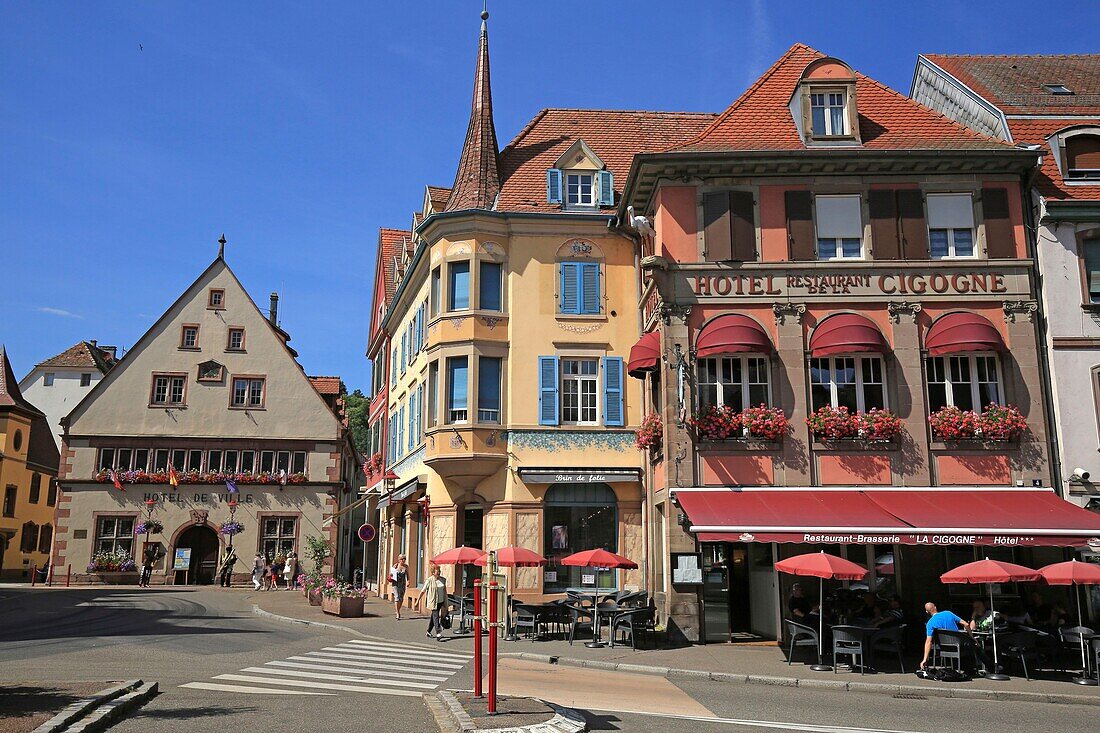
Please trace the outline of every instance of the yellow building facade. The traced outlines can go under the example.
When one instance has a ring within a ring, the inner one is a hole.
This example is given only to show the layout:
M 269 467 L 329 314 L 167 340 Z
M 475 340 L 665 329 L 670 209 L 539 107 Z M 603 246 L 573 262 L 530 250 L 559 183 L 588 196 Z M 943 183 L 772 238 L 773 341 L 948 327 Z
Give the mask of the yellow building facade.
M 46 416 L 22 397 L 5 350 L 0 344 L 0 489 L 2 500 L 0 508 L 0 580 L 29 580 L 34 569 L 44 567 L 48 560 L 53 540 L 57 499 L 56 477 L 58 472 L 59 455 Z

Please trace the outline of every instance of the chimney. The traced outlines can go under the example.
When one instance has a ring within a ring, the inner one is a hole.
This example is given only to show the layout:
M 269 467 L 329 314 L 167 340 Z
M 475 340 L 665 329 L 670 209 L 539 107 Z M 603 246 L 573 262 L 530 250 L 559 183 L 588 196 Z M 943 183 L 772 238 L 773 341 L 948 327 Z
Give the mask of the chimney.
M 90 345 L 94 348 L 95 347 L 97 347 L 97 340 L 93 340 L 95 339 L 89 341 Z
M 275 292 L 271 292 L 270 297 L 269 322 L 274 326 L 278 327 L 278 307 L 279 295 Z

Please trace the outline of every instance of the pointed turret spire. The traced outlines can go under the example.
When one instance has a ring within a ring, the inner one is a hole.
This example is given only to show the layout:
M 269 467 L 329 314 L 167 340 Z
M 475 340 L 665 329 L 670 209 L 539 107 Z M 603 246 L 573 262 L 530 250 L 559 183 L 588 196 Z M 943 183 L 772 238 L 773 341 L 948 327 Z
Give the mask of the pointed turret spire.
M 488 12 L 484 9 L 481 14 L 482 21 L 476 67 L 470 120 L 452 191 L 446 206 L 447 211 L 477 208 L 482 209 L 491 209 L 500 190 L 500 181 L 498 165 L 499 150 L 493 121 L 487 29 Z

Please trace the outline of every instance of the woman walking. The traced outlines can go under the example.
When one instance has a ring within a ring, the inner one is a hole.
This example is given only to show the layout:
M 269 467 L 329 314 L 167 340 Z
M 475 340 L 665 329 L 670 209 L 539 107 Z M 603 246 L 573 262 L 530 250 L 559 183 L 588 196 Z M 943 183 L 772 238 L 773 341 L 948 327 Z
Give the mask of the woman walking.
M 263 578 L 264 559 L 259 552 L 255 556 L 251 573 L 251 577 L 255 590 L 260 590 L 262 586 Z
M 286 557 L 283 571 L 283 575 L 286 582 L 286 588 L 289 590 L 293 588 L 296 576 L 297 564 L 296 554 L 291 550 Z
M 395 618 L 401 621 L 401 610 L 407 585 L 408 577 L 408 567 L 406 561 L 406 556 L 402 554 L 398 556 L 397 562 L 390 568 L 390 581 L 392 588 L 393 598 L 395 610 Z
M 448 604 L 446 581 L 441 577 L 439 565 L 432 564 L 429 576 L 421 589 L 426 608 L 431 609 L 431 614 L 427 633 L 427 637 L 432 637 L 434 628 L 437 641 L 443 641 L 443 620 L 447 613 L 447 602 Z
M 263 590 L 267 591 L 271 590 L 272 574 L 273 568 L 272 561 L 266 558 L 265 555 L 263 574 Z

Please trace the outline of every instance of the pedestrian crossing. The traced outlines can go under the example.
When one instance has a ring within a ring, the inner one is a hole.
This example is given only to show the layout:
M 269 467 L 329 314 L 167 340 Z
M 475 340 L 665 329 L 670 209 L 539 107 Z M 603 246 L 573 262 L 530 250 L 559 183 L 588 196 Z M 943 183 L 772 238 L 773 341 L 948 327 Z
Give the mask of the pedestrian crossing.
M 418 697 L 439 688 L 445 681 L 468 665 L 474 656 L 470 653 L 438 650 L 434 648 L 383 641 L 355 639 L 343 643 L 240 669 L 236 672 L 216 675 L 208 679 L 180 684 L 182 688 L 235 693 L 270 695 L 300 695 L 329 696 L 344 693 L 365 693 L 395 696 Z

